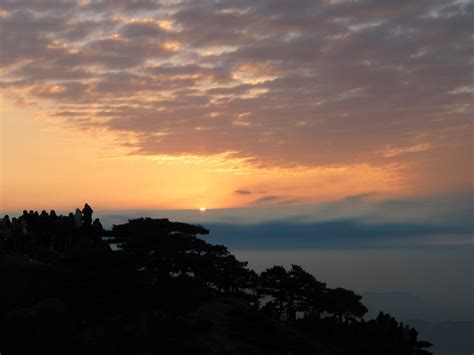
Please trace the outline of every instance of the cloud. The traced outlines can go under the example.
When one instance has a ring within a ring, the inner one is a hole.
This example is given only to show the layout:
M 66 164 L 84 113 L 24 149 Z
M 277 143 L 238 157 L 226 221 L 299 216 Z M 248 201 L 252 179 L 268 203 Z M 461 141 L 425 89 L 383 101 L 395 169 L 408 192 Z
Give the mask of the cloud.
M 400 154 L 411 153 L 423 152 L 430 149 L 431 148 L 431 144 L 427 143 L 422 143 L 411 146 L 401 148 L 397 148 L 387 147 L 387 148 L 384 153 L 384 157 L 392 157 L 400 155 Z
M 313 248 L 346 249 L 393 248 L 420 246 L 426 247 L 431 246 L 472 246 L 473 242 L 470 236 L 470 227 L 465 225 L 446 225 L 434 223 L 404 223 L 366 224 L 356 219 L 312 223 L 294 223 L 285 221 L 247 225 L 237 224 L 209 224 L 205 226 L 211 230 L 210 241 L 216 243 L 222 243 L 234 249 L 255 250 L 263 249 L 286 250 L 295 250 Z
M 254 191 L 246 190 L 238 190 L 234 191 L 235 194 L 240 195 L 250 195 L 255 193 Z
M 255 200 L 250 204 L 257 205 L 266 204 L 275 202 L 281 199 L 281 197 L 280 196 L 268 195 L 269 196 L 264 196 Z
M 367 192 L 369 193 L 365 193 L 356 195 L 352 195 L 344 197 L 343 201 L 354 202 L 362 202 L 366 200 L 366 199 L 375 195 L 377 194 L 373 192 Z
M 302 204 L 303 200 L 298 199 L 294 198 L 290 198 L 281 196 L 271 195 L 267 195 L 254 200 L 249 203 L 250 206 L 289 206 L 293 205 Z
M 210 238 L 212 242 L 222 243 L 236 249 L 256 250 L 261 249 L 292 250 L 318 248 L 347 249 L 425 247 L 438 247 L 455 246 L 473 247 L 472 235 L 473 225 L 472 218 L 473 208 L 471 194 L 465 194 L 391 199 L 379 201 L 365 199 L 374 194 L 363 194 L 328 203 L 310 206 L 293 206 L 267 207 L 267 214 L 259 212 L 259 218 L 253 218 L 256 208 L 241 211 L 249 216 L 241 216 L 241 220 L 229 222 L 220 214 L 212 217 L 204 223 L 211 231 Z M 234 209 L 234 217 L 240 216 Z
M 0 89 L 5 95 L 20 102 L 34 101 L 67 127 L 104 130 L 118 136 L 134 136 L 132 141 L 120 141 L 134 155 L 215 155 L 231 152 L 241 158 L 249 158 L 257 165 L 317 167 L 361 163 L 388 167 L 394 163 L 412 165 L 413 174 L 422 179 L 435 176 L 445 161 L 454 164 L 447 156 L 463 156 L 470 150 L 472 103 L 472 65 L 470 59 L 473 5 L 462 1 L 377 1 L 335 2 L 317 1 L 234 0 L 226 2 L 204 1 L 124 1 L 78 2 L 41 0 L 37 1 L 4 1 L 1 6 L 0 30 L 2 34 L 0 62 L 1 78 Z M 469 184 L 469 176 L 464 172 L 457 184 Z M 459 168 L 466 163 L 460 160 L 455 167 Z M 164 131 L 168 134 L 157 137 L 156 133 Z
M 298 199 L 283 199 L 279 201 L 278 201 L 276 205 L 281 206 L 286 206 L 302 204 L 303 202 L 302 200 Z

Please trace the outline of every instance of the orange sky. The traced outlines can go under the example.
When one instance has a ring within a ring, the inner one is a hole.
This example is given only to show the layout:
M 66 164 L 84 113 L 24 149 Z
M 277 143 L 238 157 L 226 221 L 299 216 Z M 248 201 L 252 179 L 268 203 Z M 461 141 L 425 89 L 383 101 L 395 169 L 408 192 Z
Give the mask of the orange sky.
M 84 133 L 59 128 L 51 123 L 45 123 L 32 108 L 21 108 L 4 101 L 2 105 L 2 161 L 1 184 L 2 210 L 16 210 L 24 208 L 71 208 L 88 200 L 100 209 L 140 208 L 198 208 L 202 206 L 216 208 L 255 205 L 266 205 L 265 201 L 253 202 L 264 196 L 274 196 L 279 198 L 269 199 L 268 203 L 292 204 L 325 201 L 343 197 L 347 195 L 364 193 L 368 190 L 389 194 L 405 191 L 397 171 L 388 171 L 365 164 L 314 168 L 283 168 L 273 167 L 259 168 L 238 159 L 221 156 L 130 156 L 125 149 L 116 147 L 112 136 L 104 132 L 90 132 Z M 236 193 L 239 189 L 250 193 Z
M 91 131 L 85 132 L 61 128 L 56 124 L 41 119 L 41 115 L 34 108 L 20 107 L 5 100 L 2 105 L 2 136 L 1 193 L 3 210 L 18 210 L 25 207 L 39 209 L 70 209 L 87 200 L 99 209 L 156 208 L 172 209 L 215 208 L 253 206 L 308 204 L 339 199 L 348 196 L 373 192 L 373 199 L 417 193 L 415 182 L 407 178 L 414 166 L 406 165 L 379 166 L 368 163 L 313 167 L 258 167 L 243 159 L 229 157 L 224 154 L 211 156 L 173 155 L 161 155 L 145 156 L 129 155 L 127 149 L 117 146 L 112 133 Z

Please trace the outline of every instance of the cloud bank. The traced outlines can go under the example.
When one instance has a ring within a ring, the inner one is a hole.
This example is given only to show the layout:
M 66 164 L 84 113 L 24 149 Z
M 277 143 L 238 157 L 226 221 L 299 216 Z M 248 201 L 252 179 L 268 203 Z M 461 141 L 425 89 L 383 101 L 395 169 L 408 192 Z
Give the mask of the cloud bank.
M 0 58 L 0 88 L 5 96 L 22 104 L 37 104 L 53 120 L 66 127 L 83 130 L 103 130 L 116 136 L 118 144 L 136 155 L 186 155 L 205 156 L 223 154 L 244 159 L 255 166 L 293 166 L 314 167 L 365 163 L 382 166 L 413 169 L 427 182 L 444 171 L 440 178 L 448 185 L 468 185 L 472 174 L 471 150 L 472 126 L 472 24 L 474 20 L 474 5 L 467 1 L 339 1 L 285 0 L 181 1 L 175 0 L 96 1 L 4 0 L 0 6 L 1 53 Z

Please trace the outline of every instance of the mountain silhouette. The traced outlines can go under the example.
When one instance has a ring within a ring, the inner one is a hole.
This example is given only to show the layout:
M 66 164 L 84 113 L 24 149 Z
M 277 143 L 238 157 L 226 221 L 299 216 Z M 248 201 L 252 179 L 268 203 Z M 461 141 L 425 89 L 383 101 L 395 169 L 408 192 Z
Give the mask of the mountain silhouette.
M 420 340 L 416 329 L 399 322 L 389 314 L 380 312 L 375 320 L 363 320 L 367 310 L 360 295 L 341 287 L 331 288 L 298 265 L 292 265 L 289 269 L 276 265 L 258 274 L 236 258 L 224 245 L 213 245 L 200 238 L 210 233 L 204 226 L 169 221 L 165 219 L 137 218 L 104 231 L 100 221 L 92 218 L 93 210 L 87 205 L 66 216 L 54 213 L 25 211 L 18 217 L 5 216 L 0 223 L 0 277 L 1 283 L 0 304 L 0 354 L 5 355 L 28 354 L 244 354 L 378 354 L 417 355 L 429 354 L 430 343 Z

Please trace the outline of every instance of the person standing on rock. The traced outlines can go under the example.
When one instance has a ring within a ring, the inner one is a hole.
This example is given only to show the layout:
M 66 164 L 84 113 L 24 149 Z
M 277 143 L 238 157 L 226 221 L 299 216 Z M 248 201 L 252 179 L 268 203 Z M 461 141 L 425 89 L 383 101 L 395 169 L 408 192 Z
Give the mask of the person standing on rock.
M 91 207 L 86 203 L 83 208 L 82 211 L 84 224 L 86 227 L 90 227 L 92 223 L 92 217 L 93 211 Z

